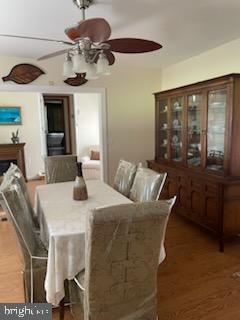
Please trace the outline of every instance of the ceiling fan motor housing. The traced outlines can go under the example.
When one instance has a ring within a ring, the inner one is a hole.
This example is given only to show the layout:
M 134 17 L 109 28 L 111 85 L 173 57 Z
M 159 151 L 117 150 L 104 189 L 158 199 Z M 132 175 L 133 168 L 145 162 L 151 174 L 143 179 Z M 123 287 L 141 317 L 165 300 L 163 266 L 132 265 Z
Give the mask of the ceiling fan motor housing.
M 92 0 L 73 0 L 74 4 L 79 8 L 81 9 L 85 9 L 89 7 L 89 5 L 94 1 Z

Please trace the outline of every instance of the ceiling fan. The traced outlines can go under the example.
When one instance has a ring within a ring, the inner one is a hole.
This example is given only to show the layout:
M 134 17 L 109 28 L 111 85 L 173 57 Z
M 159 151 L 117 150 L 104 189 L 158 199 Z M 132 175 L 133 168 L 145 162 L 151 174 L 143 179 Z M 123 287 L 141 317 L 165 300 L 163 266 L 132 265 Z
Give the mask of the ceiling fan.
M 12 35 L 0 34 L 3 37 L 10 37 L 62 43 L 71 47 L 40 57 L 38 60 L 45 60 L 65 53 L 67 54 L 63 69 L 63 74 L 64 78 L 71 78 L 76 76 L 76 74 L 84 74 L 84 77 L 88 80 L 98 78 L 98 75 L 106 75 L 110 74 L 109 66 L 114 64 L 115 58 L 113 52 L 124 53 L 142 53 L 154 51 L 162 48 L 161 45 L 153 41 L 143 39 L 131 38 L 127 38 L 109 39 L 111 34 L 111 28 L 108 22 L 103 18 L 97 18 L 85 19 L 85 11 L 93 2 L 93 0 L 73 0 L 74 4 L 82 11 L 82 20 L 72 27 L 65 29 L 65 33 L 71 41 L 58 40 L 52 39 Z

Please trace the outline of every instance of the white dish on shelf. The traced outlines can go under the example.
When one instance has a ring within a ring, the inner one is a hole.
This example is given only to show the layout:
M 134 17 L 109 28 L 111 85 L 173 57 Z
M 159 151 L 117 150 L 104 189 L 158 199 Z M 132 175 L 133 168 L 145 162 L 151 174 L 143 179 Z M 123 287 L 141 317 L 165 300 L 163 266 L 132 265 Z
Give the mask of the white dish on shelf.
M 173 135 L 172 139 L 172 143 L 175 144 L 177 144 L 179 141 L 179 139 L 177 135 Z
M 173 127 L 178 127 L 180 124 L 178 119 L 174 119 L 173 122 Z

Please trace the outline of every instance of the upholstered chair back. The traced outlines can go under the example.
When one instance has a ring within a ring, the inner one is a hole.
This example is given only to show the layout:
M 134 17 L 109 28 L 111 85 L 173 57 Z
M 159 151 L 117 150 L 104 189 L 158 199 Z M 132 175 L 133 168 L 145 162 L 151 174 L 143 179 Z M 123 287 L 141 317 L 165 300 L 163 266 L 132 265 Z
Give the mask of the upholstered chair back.
M 96 209 L 93 211 L 88 221 L 86 231 L 86 253 L 84 305 L 84 319 L 87 320 L 129 320 L 155 320 L 157 317 L 157 273 L 159 262 L 161 249 L 168 219 L 171 209 L 175 201 L 175 198 L 169 201 L 165 201 L 142 203 L 134 203 Z
M 133 184 L 130 191 L 130 199 L 135 202 L 139 202 L 154 201 L 158 200 L 161 192 L 164 186 L 165 180 L 166 182 L 167 173 L 158 173 L 150 169 L 141 167 L 138 167 L 137 170 L 134 180 Z
M 2 188 L 4 188 L 4 184 L 8 185 L 10 180 L 14 181 L 14 183 L 19 185 L 19 191 L 25 199 L 26 204 L 28 208 L 26 214 L 29 214 L 29 218 L 32 222 L 35 228 L 38 229 L 39 227 L 38 221 L 32 206 L 31 201 L 29 196 L 25 179 L 21 171 L 17 165 L 13 164 L 11 164 L 4 176 L 2 184 Z
M 38 234 L 34 232 L 33 220 L 29 219 L 30 214 L 26 200 L 22 193 L 20 185 L 14 177 L 10 177 L 4 184 L 0 186 L 0 203 L 8 215 L 9 220 L 12 224 L 21 250 L 23 261 L 23 266 L 22 271 L 24 284 L 25 302 L 37 303 L 46 302 L 44 286 L 44 281 L 46 272 L 47 252 L 40 240 Z
M 18 182 L 14 177 L 11 177 L 8 184 L 5 183 L 4 186 L 0 185 L 0 190 L 1 198 L 0 196 L 1 205 L 8 214 L 8 216 L 16 232 L 17 237 L 22 249 L 26 264 L 28 264 L 29 259 L 29 255 L 32 256 L 37 255 L 43 248 L 39 241 L 38 236 L 35 232 L 33 221 L 29 219 L 30 215 L 28 205 L 25 198 L 22 193 L 21 187 Z
M 137 167 L 134 163 L 128 162 L 124 160 L 120 160 L 119 163 L 118 168 L 115 175 L 114 182 L 114 189 L 115 189 L 119 192 L 128 197 L 133 183 L 134 178 L 136 173 Z
M 70 181 L 74 181 L 76 177 L 77 171 L 77 156 L 75 155 L 60 155 L 58 156 L 51 156 L 45 157 L 44 161 L 45 163 L 46 183 L 54 183 Z

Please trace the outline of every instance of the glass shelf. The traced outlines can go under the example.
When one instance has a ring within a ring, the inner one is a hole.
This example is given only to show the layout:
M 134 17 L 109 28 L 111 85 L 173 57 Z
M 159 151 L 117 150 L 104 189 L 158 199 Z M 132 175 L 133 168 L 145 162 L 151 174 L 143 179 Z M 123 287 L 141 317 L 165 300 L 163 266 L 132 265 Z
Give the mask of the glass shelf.
M 173 156 L 172 160 L 176 162 L 181 162 L 182 160 L 182 158 L 181 157 L 175 158 Z
M 218 134 L 224 135 L 226 133 L 224 132 L 215 131 L 211 130 L 212 131 L 208 131 L 208 134 L 215 134 L 213 135 Z

